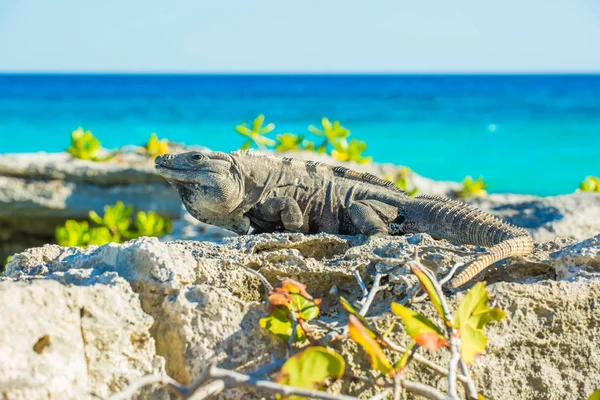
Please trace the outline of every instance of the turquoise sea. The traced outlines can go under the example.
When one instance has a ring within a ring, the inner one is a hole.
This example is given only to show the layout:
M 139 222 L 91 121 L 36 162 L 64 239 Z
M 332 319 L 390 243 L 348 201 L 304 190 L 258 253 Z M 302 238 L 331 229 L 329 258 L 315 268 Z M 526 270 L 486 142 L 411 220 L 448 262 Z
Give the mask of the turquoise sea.
M 337 120 L 350 129 L 353 137 L 368 142 L 367 154 L 379 162 L 391 162 L 406 165 L 424 176 L 442 180 L 462 180 L 466 175 L 481 176 L 490 184 L 489 191 L 549 195 L 573 192 L 586 175 L 600 175 L 600 75 L 299 75 L 25 75 L 7 74 L 0 77 L 0 153 L 64 150 L 68 146 L 71 131 L 80 126 L 93 131 L 106 147 L 114 148 L 127 144 L 142 144 L 154 132 L 173 141 L 203 145 L 215 150 L 230 151 L 239 147 L 244 141 L 233 129 L 234 125 L 264 113 L 267 121 L 276 123 L 275 133 L 305 133 L 309 124 L 319 125 L 322 116 Z

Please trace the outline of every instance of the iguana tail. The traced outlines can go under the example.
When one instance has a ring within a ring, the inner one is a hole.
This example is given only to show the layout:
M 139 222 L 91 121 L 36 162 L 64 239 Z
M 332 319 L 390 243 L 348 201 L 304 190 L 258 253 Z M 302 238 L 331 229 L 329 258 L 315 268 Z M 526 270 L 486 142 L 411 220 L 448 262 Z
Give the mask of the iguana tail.
M 488 251 L 480 256 L 450 282 L 450 287 L 455 288 L 461 286 L 492 264 L 507 257 L 529 255 L 533 249 L 533 241 L 528 232 L 523 229 L 507 223 L 464 203 L 436 196 L 423 195 L 415 198 L 406 213 L 407 220 L 404 226 L 404 232 L 425 232 L 437 239 L 444 239 L 460 243 L 489 247 Z

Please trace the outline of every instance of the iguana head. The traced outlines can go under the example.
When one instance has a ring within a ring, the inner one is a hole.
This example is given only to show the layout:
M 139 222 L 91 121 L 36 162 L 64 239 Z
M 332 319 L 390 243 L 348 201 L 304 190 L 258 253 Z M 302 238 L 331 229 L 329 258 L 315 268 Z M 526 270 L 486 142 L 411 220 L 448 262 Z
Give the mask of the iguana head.
M 178 190 L 184 204 L 192 214 L 205 214 L 209 211 L 215 213 L 229 213 L 243 200 L 243 183 L 230 156 L 224 153 L 212 152 L 201 152 L 195 151 L 178 154 L 165 154 L 157 156 L 155 160 L 155 167 L 158 173 L 162 176 Z

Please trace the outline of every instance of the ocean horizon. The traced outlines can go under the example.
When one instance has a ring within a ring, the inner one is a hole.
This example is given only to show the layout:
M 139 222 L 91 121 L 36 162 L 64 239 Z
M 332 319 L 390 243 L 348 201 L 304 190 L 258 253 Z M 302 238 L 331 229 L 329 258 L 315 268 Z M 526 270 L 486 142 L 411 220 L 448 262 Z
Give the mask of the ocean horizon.
M 344 74 L 340 75 L 246 74 L 232 75 L 158 74 L 0 74 L 0 153 L 62 151 L 69 146 L 71 132 L 78 127 L 91 130 L 107 149 L 130 144 L 143 144 L 154 131 L 161 138 L 192 145 L 203 145 L 213 150 L 231 151 L 240 147 L 245 141 L 232 127 L 242 122 L 250 123 L 260 113 L 277 126 L 269 137 L 288 132 L 311 135 L 306 128 L 311 124 L 319 127 L 322 116 L 337 120 L 351 131 L 351 137 L 365 141 L 368 146 L 365 155 L 373 157 L 374 162 L 388 162 L 407 166 L 422 175 L 433 179 L 460 181 L 467 175 L 484 177 L 490 193 L 514 193 L 549 195 L 572 193 L 587 175 L 600 175 L 600 75 L 523 75 L 519 74 L 383 75 Z

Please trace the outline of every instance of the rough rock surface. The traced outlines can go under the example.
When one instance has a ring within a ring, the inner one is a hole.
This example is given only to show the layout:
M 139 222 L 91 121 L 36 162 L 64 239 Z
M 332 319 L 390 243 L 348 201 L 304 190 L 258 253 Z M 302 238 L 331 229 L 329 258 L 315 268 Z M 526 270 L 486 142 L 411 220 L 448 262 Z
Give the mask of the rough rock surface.
M 418 247 L 422 262 L 442 276 L 456 263 L 472 258 L 461 253 L 477 249 L 434 240 L 423 234 L 401 237 L 373 238 L 291 234 L 269 234 L 226 238 L 220 243 L 183 241 L 163 243 L 153 238 L 141 238 L 122 245 L 91 246 L 84 250 L 53 245 L 30 249 L 12 258 L 0 286 L 0 343 L 10 350 L 1 352 L 0 394 L 10 399 L 41 398 L 43 393 L 55 398 L 85 398 L 82 394 L 89 390 L 102 396 L 122 390 L 126 383 L 145 373 L 161 373 L 161 357 L 165 360 L 165 372 L 183 383 L 189 383 L 209 361 L 247 373 L 269 362 L 271 354 L 285 355 L 285 345 L 260 329 L 257 321 L 266 313 L 265 289 L 254 275 L 247 272 L 241 265 L 260 271 L 272 284 L 287 276 L 307 284 L 310 292 L 323 299 L 321 319 L 345 323 L 334 292 L 354 301 L 362 295 L 353 275 L 356 269 L 369 285 L 374 256 L 408 259 Z M 532 257 L 505 261 L 487 274 L 490 291 L 509 317 L 488 327 L 489 347 L 473 366 L 474 377 L 486 399 L 581 399 L 600 386 L 600 312 L 600 234 L 581 242 L 570 239 L 558 239 L 538 245 Z M 399 268 L 384 280 L 385 288 L 377 295 L 369 315 L 385 313 L 391 302 L 403 296 L 407 287 L 406 268 Z M 370 377 L 368 360 L 353 344 L 343 341 L 331 344 L 343 355 L 353 374 Z M 340 387 L 346 392 L 366 399 L 372 389 L 346 379 Z M 411 379 L 430 382 L 443 389 L 445 381 L 418 367 L 411 372 Z M 258 399 L 266 395 L 232 390 L 221 395 L 228 398 Z M 407 340 L 397 327 L 391 337 L 399 342 Z M 451 306 L 455 306 L 465 292 L 450 296 Z M 431 314 L 430 304 L 422 303 L 414 307 Z M 51 338 L 48 346 L 36 345 L 46 334 Z M 390 326 L 390 315 L 377 321 L 384 327 Z M 148 389 L 151 397 L 165 396 L 164 392 Z M 43 381 L 45 393 L 38 386 Z
M 593 236 L 600 231 L 600 194 L 580 192 L 567 195 L 544 197 L 508 194 L 501 195 L 496 194 L 470 200 L 470 203 L 481 209 L 528 230 L 537 241 L 546 241 L 558 237 L 570 237 L 580 240 Z

